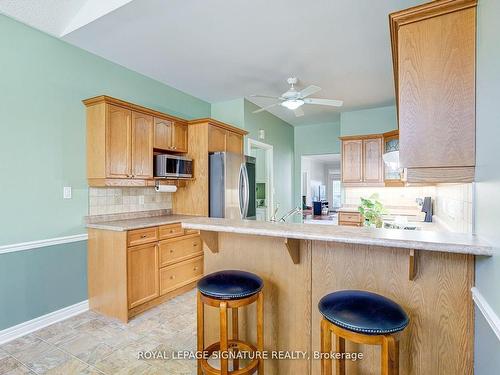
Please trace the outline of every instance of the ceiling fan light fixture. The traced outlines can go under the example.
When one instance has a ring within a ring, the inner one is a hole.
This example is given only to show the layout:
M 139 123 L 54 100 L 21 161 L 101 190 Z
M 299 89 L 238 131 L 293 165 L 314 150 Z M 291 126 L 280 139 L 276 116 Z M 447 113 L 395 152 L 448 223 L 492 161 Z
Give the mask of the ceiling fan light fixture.
M 300 99 L 292 99 L 281 102 L 281 105 L 291 110 L 294 110 L 298 108 L 304 104 L 304 100 Z

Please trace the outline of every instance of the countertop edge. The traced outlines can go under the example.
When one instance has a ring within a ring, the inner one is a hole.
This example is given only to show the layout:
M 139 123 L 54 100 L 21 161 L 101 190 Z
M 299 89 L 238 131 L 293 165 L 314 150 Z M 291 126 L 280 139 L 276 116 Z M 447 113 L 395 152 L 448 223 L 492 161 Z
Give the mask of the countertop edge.
M 484 256 L 493 256 L 492 248 L 480 245 L 445 244 L 434 242 L 428 242 L 400 239 L 354 238 L 338 235 L 325 235 L 302 233 L 292 233 L 294 232 L 285 233 L 280 230 L 258 229 L 249 228 L 230 226 L 225 226 L 184 222 L 182 222 L 182 228 L 189 229 L 211 231 L 262 236 L 310 240 L 351 244 L 357 244 L 371 246 L 377 246 L 428 251 L 433 251 Z

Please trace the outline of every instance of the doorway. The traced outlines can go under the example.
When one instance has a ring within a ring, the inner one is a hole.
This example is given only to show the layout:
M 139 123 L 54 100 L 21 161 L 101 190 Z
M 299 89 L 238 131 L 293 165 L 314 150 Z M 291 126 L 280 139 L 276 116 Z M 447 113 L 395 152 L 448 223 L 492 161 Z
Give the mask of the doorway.
M 271 218 L 274 205 L 273 165 L 273 146 L 253 139 L 248 138 L 248 149 L 249 155 L 256 158 L 256 220 L 267 221 Z
M 326 220 L 342 206 L 342 194 L 340 176 L 340 154 L 322 154 L 320 155 L 306 155 L 301 157 L 301 194 L 304 213 L 309 213 L 319 219 L 324 219 Z M 319 208 L 322 214 L 318 214 L 318 210 L 314 215 L 314 201 Z M 320 218 L 321 215 L 326 217 Z

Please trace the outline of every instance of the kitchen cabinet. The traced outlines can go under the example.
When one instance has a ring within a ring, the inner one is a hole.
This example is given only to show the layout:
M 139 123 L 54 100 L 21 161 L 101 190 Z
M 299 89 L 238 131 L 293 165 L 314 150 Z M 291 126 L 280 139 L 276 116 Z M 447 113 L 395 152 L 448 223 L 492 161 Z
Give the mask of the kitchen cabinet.
M 153 179 L 153 117 L 137 112 L 132 112 L 131 135 L 131 162 L 132 160 L 131 174 L 132 178 L 147 179 Z
M 359 227 L 363 226 L 364 219 L 361 213 L 352 211 L 339 211 L 338 216 L 338 224 L 344 226 L 352 226 Z
M 364 136 L 352 136 L 340 137 L 342 144 L 342 152 L 341 173 L 342 181 L 345 186 L 383 186 L 384 179 L 383 174 L 383 163 L 382 159 L 383 141 L 382 135 L 366 135 Z
M 88 283 L 90 308 L 103 314 L 127 322 L 129 318 L 195 287 L 196 282 L 203 274 L 203 253 L 202 242 L 198 231 L 184 230 L 179 223 L 123 231 L 115 231 L 90 228 L 88 246 Z
M 476 0 L 466 0 L 456 1 L 440 0 L 391 14 L 390 18 L 393 61 L 398 111 L 400 163 L 402 168 L 406 168 L 406 177 L 409 182 L 465 182 L 473 180 L 475 163 L 475 86 Z
M 159 296 L 158 244 L 152 243 L 128 248 L 127 266 L 128 290 L 128 303 L 130 309 L 149 301 Z
M 188 151 L 187 147 L 188 127 L 186 123 L 176 122 L 160 118 L 154 118 L 155 125 L 154 130 L 154 148 L 158 150 L 169 151 L 184 153 Z
M 87 175 L 89 186 L 154 186 L 153 166 L 154 148 L 177 152 L 187 152 L 187 139 L 188 133 L 187 124 L 185 120 L 117 99 L 105 96 L 100 96 L 85 100 L 87 119 Z
M 188 122 L 189 133 L 188 136 L 188 151 L 187 156 L 195 161 L 193 180 L 188 183 L 183 189 L 179 189 L 173 196 L 173 208 L 175 213 L 189 215 L 208 216 L 209 212 L 209 152 L 232 152 L 243 154 L 243 140 L 247 132 L 241 129 L 214 119 L 206 118 L 204 119 L 192 120 Z

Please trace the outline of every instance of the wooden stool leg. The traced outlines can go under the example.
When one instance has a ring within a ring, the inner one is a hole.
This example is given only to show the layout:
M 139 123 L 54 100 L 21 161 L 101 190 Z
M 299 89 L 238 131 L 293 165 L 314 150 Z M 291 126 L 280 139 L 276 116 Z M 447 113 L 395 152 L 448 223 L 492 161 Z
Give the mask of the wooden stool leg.
M 201 294 L 198 290 L 197 297 L 197 348 L 198 352 L 204 351 L 204 307 L 203 303 L 201 299 Z M 197 359 L 197 375 L 204 375 L 201 367 L 201 359 Z
M 259 294 L 257 301 L 257 351 L 261 353 L 264 351 L 264 299 L 262 290 Z M 264 360 L 261 358 L 259 358 L 258 371 L 258 375 L 264 375 Z
M 220 351 L 222 355 L 220 360 L 221 370 L 220 375 L 228 375 L 228 359 L 223 357 L 228 353 L 228 331 L 227 302 L 221 302 L 219 307 L 220 311 Z
M 399 342 L 395 340 L 394 336 L 386 336 L 383 341 L 381 351 L 381 357 L 382 375 L 399 375 Z
M 327 354 L 331 353 L 332 349 L 331 331 L 330 331 L 328 322 L 324 319 L 322 319 L 321 324 L 321 348 L 320 348 L 322 356 L 321 359 L 321 375 L 332 375 L 332 362 L 330 358 L 324 358 L 322 354 Z
M 345 339 L 339 336 L 340 335 L 335 335 L 335 344 L 336 352 L 341 353 L 345 353 Z M 337 360 L 336 369 L 336 375 L 345 375 L 346 370 L 345 365 L 345 360 L 346 359 L 342 358 Z
M 238 308 L 232 308 L 232 336 L 233 340 L 238 340 L 239 338 L 238 316 Z M 233 360 L 233 370 L 238 370 L 239 368 L 239 358 L 238 360 L 237 358 Z M 234 354 L 237 354 L 237 349 L 235 349 Z

